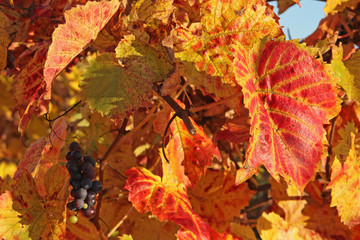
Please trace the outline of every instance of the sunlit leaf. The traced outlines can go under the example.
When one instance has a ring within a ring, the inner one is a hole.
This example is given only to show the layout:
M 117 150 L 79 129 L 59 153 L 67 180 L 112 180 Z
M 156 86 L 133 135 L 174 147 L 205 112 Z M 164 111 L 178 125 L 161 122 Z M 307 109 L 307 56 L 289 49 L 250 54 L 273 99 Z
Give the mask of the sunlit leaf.
M 338 84 L 344 89 L 348 96 L 350 100 L 355 100 L 360 103 L 360 84 L 359 82 L 355 82 L 355 77 L 349 72 L 348 68 L 344 65 L 343 58 L 343 51 L 341 47 L 333 46 L 332 49 L 332 59 L 331 63 L 332 71 L 338 79 Z
M 99 56 L 91 62 L 84 76 L 83 89 L 82 95 L 89 101 L 90 107 L 109 117 L 115 118 L 119 116 L 128 116 L 135 110 L 140 107 L 150 106 L 152 93 L 152 80 L 148 74 L 143 74 L 150 71 L 142 65 L 136 64 L 125 69 L 119 65 L 112 54 L 107 53 Z
M 326 151 L 326 142 L 324 125 L 341 110 L 333 83 L 321 63 L 311 56 L 305 48 L 295 42 L 284 42 L 270 41 L 261 46 L 259 52 L 252 55 L 240 46 L 236 52 L 235 65 L 235 76 L 243 88 L 245 106 L 250 110 L 251 126 L 250 132 L 251 137 L 246 155 L 247 161 L 244 169 L 238 170 L 237 181 L 241 182 L 255 173 L 260 165 L 264 164 L 268 171 L 275 177 L 279 175 L 283 176 L 287 182 L 293 182 L 302 191 L 309 180 L 314 176 L 316 167 L 319 161 L 324 155 Z
M 326 4 L 323 10 L 327 15 L 334 14 L 340 11 L 340 12 L 347 8 L 351 9 L 355 9 L 359 2 L 357 1 L 359 0 L 327 0 L 326 3 Z
M 250 199 L 255 192 L 248 189 L 245 183 L 234 187 L 235 175 L 233 172 L 214 170 L 210 169 L 206 173 L 196 185 L 194 188 L 188 190 L 189 199 L 194 209 L 202 218 L 207 220 L 211 226 L 219 232 L 224 231 L 226 226 L 232 221 L 234 216 L 239 216 L 241 209 L 248 205 Z
M 142 168 L 132 168 L 125 173 L 129 176 L 125 187 L 129 192 L 129 201 L 131 201 L 136 209 L 141 213 L 151 211 L 160 221 L 170 220 L 175 222 L 184 228 L 178 234 L 188 230 L 191 235 L 195 236 L 199 239 L 211 239 L 210 237 L 214 236 L 214 230 L 198 216 L 192 208 L 184 189 L 185 188 L 183 184 L 179 185 L 164 185 L 167 183 L 162 183 L 160 177 L 154 175 L 146 169 Z
M 357 129 L 353 123 L 349 123 L 339 132 L 343 140 L 334 148 L 334 152 L 336 155 L 332 165 L 331 180 L 328 187 L 332 189 L 331 193 L 332 197 L 331 205 L 332 207 L 336 206 L 342 221 L 346 226 L 352 227 L 360 223 L 360 202 L 357 200 L 360 195 L 360 188 L 359 181 L 360 183 L 359 173 L 360 169 L 359 156 L 359 149 L 355 142 L 359 142 L 360 138 L 357 132 Z
M 85 4 L 87 5 L 79 5 L 65 12 L 65 24 L 59 25 L 52 34 L 52 42 L 49 48 L 48 55 L 45 63 L 44 74 L 46 85 L 46 92 L 45 99 L 50 99 L 51 95 L 51 86 L 54 79 L 81 51 L 83 51 L 88 44 L 97 37 L 98 33 L 103 29 L 106 24 L 119 8 L 120 4 L 118 0 L 108 1 L 94 2 L 90 1 Z

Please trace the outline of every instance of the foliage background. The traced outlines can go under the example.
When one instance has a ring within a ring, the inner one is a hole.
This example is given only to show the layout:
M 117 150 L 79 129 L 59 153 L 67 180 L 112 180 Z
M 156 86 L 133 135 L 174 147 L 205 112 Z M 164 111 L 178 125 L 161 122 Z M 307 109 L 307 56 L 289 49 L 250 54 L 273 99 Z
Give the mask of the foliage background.
M 359 133 L 360 69 L 359 47 L 360 6 L 357 0 L 327 0 L 324 10 L 326 14 L 315 31 L 302 41 L 286 40 L 277 15 L 266 1 L 210 0 L 69 1 L 61 0 L 16 1 L 0 0 L 0 236 L 4 239 L 282 239 L 360 239 Z M 66 210 L 70 190 L 65 155 L 71 141 L 79 141 L 85 153 L 97 159 L 97 173 L 104 186 L 97 200 L 97 214 L 91 221 L 78 214 L 79 222 L 71 225 L 67 219 L 76 213 Z M 285 12 L 288 7 L 302 2 L 287 0 L 278 0 L 280 13 Z M 171 117 L 178 114 L 168 127 Z M 196 130 L 196 135 L 190 134 L 192 128 Z

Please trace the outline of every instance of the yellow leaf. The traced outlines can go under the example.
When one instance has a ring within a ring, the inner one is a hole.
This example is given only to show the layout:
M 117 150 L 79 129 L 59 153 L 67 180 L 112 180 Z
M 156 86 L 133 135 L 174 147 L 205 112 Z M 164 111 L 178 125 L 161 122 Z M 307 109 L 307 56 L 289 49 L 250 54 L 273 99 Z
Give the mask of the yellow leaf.
M 331 181 L 328 187 L 332 189 L 331 196 L 332 194 L 331 207 L 337 207 L 342 222 L 346 225 L 350 227 L 360 224 L 360 202 L 358 201 L 360 194 L 360 179 L 359 175 L 360 167 L 359 149 L 356 148 L 356 143 L 358 143 L 360 139 L 357 129 L 353 123 L 348 123 L 340 133 L 342 140 L 337 146 L 340 146 L 334 149 L 335 153 L 341 153 L 336 155 L 332 166 Z M 351 146 L 347 155 L 346 152 L 349 145 Z M 340 159 L 344 159 L 343 163 Z M 344 154 L 346 154 L 344 158 Z

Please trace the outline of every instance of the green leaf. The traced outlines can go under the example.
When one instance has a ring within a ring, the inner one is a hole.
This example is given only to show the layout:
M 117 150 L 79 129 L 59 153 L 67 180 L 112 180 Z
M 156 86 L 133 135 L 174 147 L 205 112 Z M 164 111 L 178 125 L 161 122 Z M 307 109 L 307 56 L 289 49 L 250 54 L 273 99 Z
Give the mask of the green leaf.
M 91 108 L 96 110 L 102 114 L 114 118 L 120 116 L 128 116 L 135 110 L 140 107 L 151 106 L 152 86 L 153 73 L 140 62 L 134 61 L 125 68 L 121 66 L 116 60 L 113 55 L 108 52 L 97 57 L 92 61 L 90 61 L 90 65 L 87 69 L 85 73 L 83 82 L 81 86 L 83 89 L 82 93 L 83 97 L 89 101 Z

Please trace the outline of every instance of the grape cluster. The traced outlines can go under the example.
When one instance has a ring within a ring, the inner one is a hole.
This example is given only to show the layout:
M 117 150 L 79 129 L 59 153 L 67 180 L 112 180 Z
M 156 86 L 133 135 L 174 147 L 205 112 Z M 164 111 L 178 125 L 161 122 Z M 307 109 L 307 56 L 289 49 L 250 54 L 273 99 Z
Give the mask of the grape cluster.
M 71 196 L 75 199 L 67 204 L 68 209 L 73 211 L 77 211 L 81 210 L 84 216 L 88 218 L 94 217 L 96 212 L 94 206 L 96 203 L 96 194 L 100 191 L 102 187 L 101 182 L 97 180 L 93 180 L 96 175 L 94 168 L 97 162 L 90 156 L 83 156 L 79 143 L 75 142 L 71 142 L 69 146 L 69 151 L 66 155 L 67 162 L 66 166 L 70 175 L 70 184 L 72 187 Z

